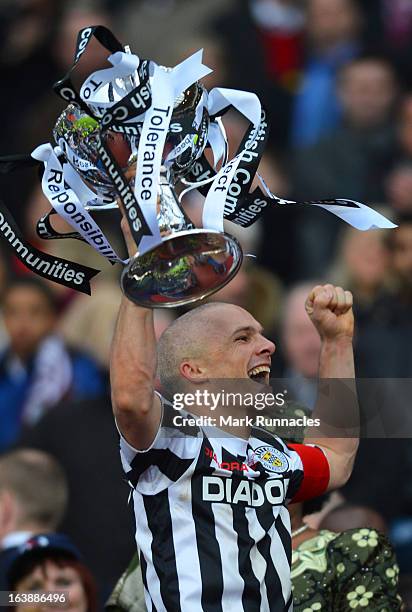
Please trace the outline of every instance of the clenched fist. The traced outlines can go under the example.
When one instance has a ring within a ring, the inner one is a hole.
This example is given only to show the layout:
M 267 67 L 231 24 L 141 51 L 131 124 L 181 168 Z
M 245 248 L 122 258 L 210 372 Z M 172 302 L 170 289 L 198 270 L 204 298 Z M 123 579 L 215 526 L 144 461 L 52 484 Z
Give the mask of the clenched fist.
M 319 285 L 313 288 L 306 301 L 305 306 L 307 313 L 315 326 L 319 334 L 323 340 L 332 340 L 345 339 L 352 340 L 354 329 L 354 319 L 352 307 L 353 303 L 353 298 L 351 292 L 330 284 L 321 286 Z

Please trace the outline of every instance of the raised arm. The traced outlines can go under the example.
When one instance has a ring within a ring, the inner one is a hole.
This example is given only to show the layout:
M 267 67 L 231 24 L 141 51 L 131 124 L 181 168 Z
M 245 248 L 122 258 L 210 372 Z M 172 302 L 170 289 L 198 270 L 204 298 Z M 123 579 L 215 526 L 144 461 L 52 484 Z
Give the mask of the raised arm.
M 154 384 L 156 373 L 156 341 L 153 320 L 153 310 L 142 308 L 123 297 L 121 303 L 111 350 L 110 371 L 113 410 L 118 427 L 125 438 L 133 447 L 139 450 L 148 448 L 154 440 L 160 423 L 161 413 L 161 406 L 159 398 L 154 392 Z M 130 256 L 134 253 L 135 247 L 124 220 L 122 226 Z
M 323 449 L 329 462 L 330 474 L 329 489 L 338 488 L 346 482 L 351 474 L 359 442 L 359 414 L 356 390 L 353 349 L 354 318 L 352 308 L 352 293 L 329 284 L 315 287 L 311 292 L 306 302 L 306 310 L 319 333 L 322 341 L 319 369 L 319 386 L 317 403 L 312 416 L 321 420 L 321 432 L 314 429 L 307 430 L 305 443 L 318 445 Z

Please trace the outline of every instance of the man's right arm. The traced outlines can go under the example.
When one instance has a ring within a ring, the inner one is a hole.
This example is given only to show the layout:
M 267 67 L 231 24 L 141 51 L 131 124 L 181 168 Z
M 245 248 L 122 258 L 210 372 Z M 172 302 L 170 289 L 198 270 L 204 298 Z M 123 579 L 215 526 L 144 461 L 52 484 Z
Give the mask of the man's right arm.
M 159 396 L 154 391 L 154 386 L 156 374 L 156 342 L 153 319 L 153 310 L 140 307 L 123 296 L 121 303 L 112 345 L 110 360 L 110 374 L 113 410 L 118 428 L 128 443 L 137 450 L 148 449 L 154 440 L 160 425 L 162 408 Z M 122 228 L 130 257 L 136 252 L 136 246 L 131 237 L 127 222 L 123 218 Z
M 113 409 L 118 428 L 129 444 L 138 450 L 144 450 L 151 445 L 157 433 L 160 424 L 161 414 L 161 404 L 159 396 L 154 393 L 154 384 L 156 373 L 156 342 L 153 323 L 153 311 L 139 307 L 123 296 L 121 303 L 111 351 L 110 370 Z

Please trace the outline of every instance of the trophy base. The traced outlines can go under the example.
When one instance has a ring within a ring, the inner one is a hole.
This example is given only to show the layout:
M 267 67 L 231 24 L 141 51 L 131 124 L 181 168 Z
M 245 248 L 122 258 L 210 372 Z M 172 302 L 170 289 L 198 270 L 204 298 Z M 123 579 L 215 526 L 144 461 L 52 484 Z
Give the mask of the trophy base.
M 212 230 L 196 229 L 176 233 L 164 238 L 163 242 L 141 255 L 135 255 L 124 270 L 121 277 L 121 286 L 124 293 L 130 300 L 143 307 L 150 308 L 172 308 L 192 303 L 203 299 L 216 292 L 229 282 L 239 270 L 243 257 L 242 250 L 237 240 L 228 234 Z

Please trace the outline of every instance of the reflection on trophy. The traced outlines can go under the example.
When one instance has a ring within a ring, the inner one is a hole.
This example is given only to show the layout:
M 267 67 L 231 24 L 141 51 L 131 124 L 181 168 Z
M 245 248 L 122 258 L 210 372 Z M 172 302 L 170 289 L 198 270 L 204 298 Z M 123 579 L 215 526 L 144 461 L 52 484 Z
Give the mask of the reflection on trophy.
M 238 270 L 242 261 L 242 250 L 237 240 L 228 234 L 214 230 L 196 229 L 185 213 L 177 197 L 176 185 L 190 170 L 205 148 L 209 123 L 209 117 L 203 102 L 206 92 L 199 83 L 195 83 L 179 97 L 175 104 L 171 123 L 180 128 L 180 132 L 169 131 L 163 151 L 157 202 L 157 220 L 161 242 L 143 253 L 137 252 L 123 271 L 121 279 L 122 289 L 131 300 L 145 307 L 172 307 L 190 303 L 204 298 L 217 291 L 231 280 Z M 85 208 L 94 212 L 122 205 L 113 186 L 113 181 L 102 164 L 97 150 L 98 134 L 133 187 L 138 160 L 139 136 L 101 129 L 98 122 L 71 103 L 60 116 L 54 130 L 55 142 L 63 149 L 68 161 L 91 189 L 104 199 L 109 200 L 108 204 L 95 204 L 92 199 Z M 201 112 L 201 118 L 197 128 L 195 119 Z

